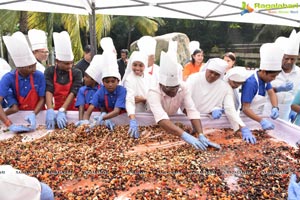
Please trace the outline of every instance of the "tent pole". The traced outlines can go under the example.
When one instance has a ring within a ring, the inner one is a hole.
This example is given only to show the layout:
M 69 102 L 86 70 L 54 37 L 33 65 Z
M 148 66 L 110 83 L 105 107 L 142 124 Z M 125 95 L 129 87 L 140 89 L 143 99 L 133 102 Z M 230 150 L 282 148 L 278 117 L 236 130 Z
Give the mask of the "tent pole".
M 90 41 L 91 47 L 92 57 L 97 54 L 97 43 L 96 30 L 95 26 L 96 28 L 96 24 L 95 7 L 95 3 L 96 2 L 92 1 L 91 6 L 91 14 L 89 14 L 90 30 Z

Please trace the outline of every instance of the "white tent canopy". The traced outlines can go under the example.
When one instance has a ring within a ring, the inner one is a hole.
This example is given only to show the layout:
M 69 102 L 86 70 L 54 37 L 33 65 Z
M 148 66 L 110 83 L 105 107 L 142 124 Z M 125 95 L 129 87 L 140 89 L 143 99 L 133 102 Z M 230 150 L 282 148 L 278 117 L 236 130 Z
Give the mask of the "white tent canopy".
M 154 17 L 177 18 L 189 19 L 208 20 L 223 21 L 264 24 L 283 25 L 296 27 L 300 27 L 300 11 L 298 1 L 296 0 L 250 0 L 246 1 L 240 0 L 210 0 L 206 1 L 202 0 L 121 0 L 0 0 L 0 9 L 18 10 L 44 12 L 82 14 L 86 15 L 95 13 L 113 15 L 142 16 Z M 252 11 L 243 15 L 240 14 L 244 9 L 243 5 L 248 5 L 255 10 Z

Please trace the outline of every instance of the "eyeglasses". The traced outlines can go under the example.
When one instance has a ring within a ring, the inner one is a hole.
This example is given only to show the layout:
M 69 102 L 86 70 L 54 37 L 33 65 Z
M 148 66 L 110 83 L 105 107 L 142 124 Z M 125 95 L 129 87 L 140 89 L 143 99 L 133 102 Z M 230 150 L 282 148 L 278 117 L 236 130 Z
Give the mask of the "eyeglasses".
M 179 85 L 175 86 L 164 86 L 166 90 L 171 91 L 178 90 L 179 89 Z

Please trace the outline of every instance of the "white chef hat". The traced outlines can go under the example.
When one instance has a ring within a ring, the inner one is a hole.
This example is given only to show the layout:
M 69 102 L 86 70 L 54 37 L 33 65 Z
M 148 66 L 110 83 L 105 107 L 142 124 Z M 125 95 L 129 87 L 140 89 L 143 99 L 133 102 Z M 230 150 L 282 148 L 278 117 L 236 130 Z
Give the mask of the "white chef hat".
M 160 83 L 165 86 L 175 86 L 179 85 L 180 81 L 178 66 L 178 64 L 175 60 L 174 58 L 173 58 L 168 54 L 162 51 L 161 53 L 160 60 L 160 64 L 159 83 Z
M 284 53 L 284 51 L 279 47 L 278 43 L 266 43 L 262 45 L 260 49 L 260 70 L 273 71 L 280 71 L 281 69 L 282 64 L 282 60 Z
M 114 53 L 112 52 L 106 52 L 104 51 L 102 55 L 103 65 L 101 66 L 102 76 L 102 81 L 105 78 L 110 77 L 114 77 L 118 79 L 119 81 L 121 80 L 121 76 L 119 72 L 118 64 L 117 63 L 117 59 Z
M 288 42 L 286 44 L 284 54 L 288 55 L 292 55 L 297 56 L 299 55 L 299 51 L 300 39 L 299 34 L 298 36 L 295 30 L 296 29 L 293 29 L 293 31 L 291 33 L 289 39 L 288 37 Z
M 245 68 L 246 67 L 241 67 L 235 66 L 237 67 L 234 67 L 227 71 L 226 75 L 224 76 L 224 80 L 226 81 L 230 80 L 238 82 L 245 82 L 248 77 L 249 77 L 249 73 L 248 72 Z
M 47 37 L 45 32 L 41 30 L 34 29 L 30 29 L 28 32 L 28 36 L 31 46 L 32 51 L 40 49 L 47 49 Z
M 155 55 L 156 51 L 156 46 L 157 42 L 153 37 L 149 36 L 144 36 L 142 37 L 137 41 L 137 45 L 140 51 L 144 53 L 148 56 L 153 55 Z
M 70 37 L 68 32 L 64 31 L 63 31 L 60 33 L 54 32 L 53 35 L 54 45 L 55 47 L 56 59 L 62 61 L 73 61 L 74 57 L 72 50 L 72 47 Z
M 28 43 L 23 33 L 19 32 L 15 32 L 12 36 L 3 36 L 3 39 L 8 51 L 9 52 L 16 67 L 24 67 L 35 64 L 37 61 L 29 47 Z
M 114 52 L 112 53 L 117 54 L 112 38 L 109 37 L 105 37 L 100 40 L 100 45 L 103 50 L 103 52 L 105 51 L 110 52 Z
M 212 71 L 216 72 L 221 75 L 221 77 L 223 76 L 225 72 L 227 67 L 228 67 L 228 63 L 224 60 L 220 58 L 212 58 L 208 60 L 204 67 L 206 69 L 212 70 Z
M 3 75 L 11 71 L 11 67 L 10 66 L 7 62 L 7 61 L 2 58 L 0 58 L 0 80 L 2 79 Z
M 198 41 L 190 41 L 189 46 L 189 51 L 191 55 L 193 54 L 195 50 L 200 49 L 200 42 Z
M 92 60 L 89 66 L 86 70 L 85 73 L 86 73 L 98 83 L 100 84 L 102 79 L 102 73 L 101 68 L 103 65 L 103 60 L 102 55 L 98 55 L 100 54 L 96 55 L 95 55 Z
M 169 40 L 168 49 L 167 53 L 173 58 L 176 59 L 177 62 L 177 41 Z

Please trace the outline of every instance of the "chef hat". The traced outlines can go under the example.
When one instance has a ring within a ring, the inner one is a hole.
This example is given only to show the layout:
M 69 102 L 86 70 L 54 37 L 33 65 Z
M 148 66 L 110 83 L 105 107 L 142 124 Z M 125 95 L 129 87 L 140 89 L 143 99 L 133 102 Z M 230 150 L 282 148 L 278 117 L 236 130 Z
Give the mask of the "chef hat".
M 100 44 L 100 45 L 103 50 L 103 52 L 105 51 L 110 52 L 114 52 L 112 53 L 117 54 L 116 51 L 115 46 L 114 46 L 112 38 L 109 37 L 105 37 L 101 39 Z
M 200 49 L 200 42 L 198 41 L 190 41 L 189 45 L 189 49 L 191 56 L 193 54 L 195 50 Z
M 296 32 L 294 29 L 291 33 L 289 39 L 288 37 L 288 42 L 286 44 L 284 54 L 288 55 L 292 55 L 297 56 L 299 55 L 299 51 L 300 39 L 299 34 L 298 36 Z
M 121 75 L 120 75 L 118 66 L 116 57 L 114 53 L 110 52 L 104 52 L 102 55 L 103 63 L 101 67 L 102 75 L 102 81 L 105 78 L 110 77 L 114 77 L 118 79 L 120 82 L 121 78 Z
M 156 46 L 157 42 L 153 37 L 149 36 L 145 36 L 141 37 L 137 42 L 137 45 L 140 51 L 144 53 L 148 56 L 153 55 L 155 55 L 156 50 Z
M 238 82 L 245 82 L 246 80 L 249 76 L 249 74 L 245 68 L 246 67 L 235 67 L 231 68 L 231 69 L 227 71 L 226 75 L 224 76 L 224 80 L 227 81 L 230 79 L 230 80 Z
M 281 70 L 282 60 L 284 53 L 284 51 L 279 47 L 278 43 L 266 43 L 262 45 L 260 49 L 260 70 L 273 71 L 279 71 Z
M 2 58 L 0 58 L 0 80 L 2 79 L 3 75 L 11 71 L 11 68 L 10 65 L 6 62 L 7 61 Z
M 222 59 L 220 58 L 212 58 L 208 60 L 204 67 L 206 69 L 212 70 L 212 71 L 216 72 L 222 76 L 223 76 L 225 72 L 227 67 L 228 67 L 228 63 Z
M 86 70 L 85 73 L 86 73 L 97 82 L 100 84 L 102 79 L 102 73 L 101 68 L 103 65 L 103 60 L 102 55 L 98 55 L 100 54 L 96 55 L 95 55 L 92 60 L 89 66 Z
M 160 83 L 165 86 L 175 86 L 179 85 L 180 81 L 178 66 L 178 64 L 175 60 L 174 58 L 173 58 L 168 54 L 162 51 L 161 53 L 160 60 L 160 64 L 159 83 Z
M 169 40 L 168 48 L 168 52 L 167 52 L 172 58 L 176 59 L 177 62 L 177 41 Z
M 8 51 L 9 52 L 16 67 L 24 67 L 32 65 L 36 63 L 37 62 L 32 52 L 29 47 L 28 43 L 23 33 L 19 32 L 15 32 L 12 36 L 3 36 L 3 39 Z
M 72 50 L 72 47 L 70 37 L 68 33 L 69 32 L 63 31 L 60 33 L 54 32 L 53 35 L 55 50 L 56 55 L 56 59 L 62 61 L 73 61 L 74 57 Z
M 43 49 L 46 48 L 47 50 L 47 37 L 45 32 L 41 30 L 33 29 L 32 29 L 28 31 L 28 36 L 31 46 L 32 51 L 39 49 Z

